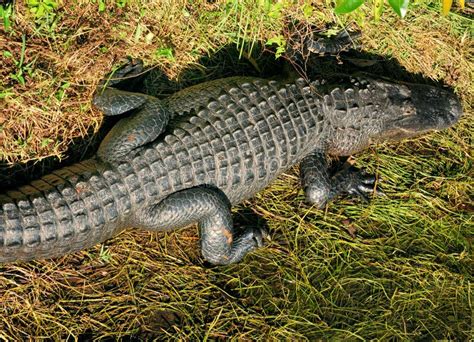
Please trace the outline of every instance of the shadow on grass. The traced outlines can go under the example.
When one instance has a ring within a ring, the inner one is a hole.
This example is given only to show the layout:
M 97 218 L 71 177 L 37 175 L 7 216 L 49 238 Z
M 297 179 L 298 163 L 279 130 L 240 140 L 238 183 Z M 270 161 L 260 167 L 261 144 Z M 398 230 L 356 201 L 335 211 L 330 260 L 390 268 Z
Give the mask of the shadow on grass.
M 160 98 L 164 98 L 183 88 L 203 82 L 231 76 L 244 76 L 284 78 L 295 71 L 302 76 L 310 78 L 339 73 L 351 74 L 357 72 L 365 72 L 406 82 L 432 84 L 440 86 L 445 86 L 443 84 L 405 70 L 396 60 L 365 52 L 353 50 L 342 53 L 338 56 L 314 56 L 302 63 L 300 57 L 275 59 L 274 53 L 261 46 L 254 47 L 252 56 L 242 57 L 237 47 L 232 45 L 221 49 L 210 56 L 203 56 L 194 67 L 184 70 L 176 80 L 170 80 L 160 69 L 152 67 L 139 78 L 122 82 L 115 86 L 120 89 L 145 93 Z M 26 184 L 56 169 L 93 157 L 100 143 L 107 133 L 122 116 L 120 117 L 107 117 L 99 131 L 83 138 L 77 139 L 69 148 L 62 160 L 55 157 L 46 158 L 42 160 L 12 165 L 0 163 L 0 189 L 7 190 Z

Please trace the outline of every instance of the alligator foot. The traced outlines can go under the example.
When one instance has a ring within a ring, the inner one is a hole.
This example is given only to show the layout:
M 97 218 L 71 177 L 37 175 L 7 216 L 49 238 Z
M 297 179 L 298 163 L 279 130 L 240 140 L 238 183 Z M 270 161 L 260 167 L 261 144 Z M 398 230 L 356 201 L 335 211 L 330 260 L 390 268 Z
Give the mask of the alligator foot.
M 360 198 L 365 202 L 369 202 L 371 194 L 379 196 L 383 196 L 383 192 L 375 188 L 376 184 L 376 176 L 368 174 L 360 170 L 353 166 L 346 167 L 344 169 L 336 173 L 332 178 L 333 185 L 337 194 L 356 196 Z
M 123 61 L 124 63 L 105 77 L 105 79 L 101 80 L 99 84 L 99 89 L 116 86 L 123 81 L 138 77 L 139 75 L 143 73 L 144 68 L 143 63 L 140 59 L 133 59 L 128 57 Z
M 215 265 L 225 265 L 240 261 L 247 253 L 263 245 L 263 240 L 267 235 L 263 229 L 257 228 L 249 228 L 237 233 L 233 226 L 230 203 L 225 194 L 217 188 L 207 187 L 196 187 L 174 193 L 155 205 L 140 210 L 131 223 L 144 229 L 160 231 L 177 229 L 197 222 L 200 229 L 202 254 L 207 261 Z
M 357 196 L 368 202 L 371 193 L 377 195 L 384 195 L 381 191 L 375 190 L 376 176 L 369 175 L 346 163 L 338 170 L 330 174 L 330 167 L 326 157 L 324 154 L 316 152 L 304 158 L 300 166 L 302 184 L 305 192 L 306 201 L 321 208 L 329 201 L 341 195 Z
M 286 54 L 290 59 L 293 58 L 305 60 L 311 55 L 337 55 L 344 51 L 359 47 L 357 41 L 361 35 L 360 31 L 349 32 L 346 28 L 339 31 L 335 36 L 329 37 L 324 36 L 314 30 L 314 27 L 306 26 L 296 26 L 294 32 L 289 39 L 289 41 Z

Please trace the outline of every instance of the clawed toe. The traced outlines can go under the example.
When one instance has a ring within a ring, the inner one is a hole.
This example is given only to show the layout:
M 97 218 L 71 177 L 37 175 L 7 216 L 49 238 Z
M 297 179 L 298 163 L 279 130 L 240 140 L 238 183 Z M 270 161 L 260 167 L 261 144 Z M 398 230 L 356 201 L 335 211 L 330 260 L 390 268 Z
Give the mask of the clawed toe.
M 360 185 L 349 189 L 348 193 L 351 195 L 355 195 L 362 199 L 365 202 L 369 202 L 370 199 L 369 196 L 370 193 L 373 192 L 373 189 Z
M 384 193 L 381 191 L 376 189 L 376 184 L 377 180 L 376 176 L 364 173 L 353 167 L 350 171 L 350 181 L 347 182 L 347 186 L 346 190 L 349 195 L 354 195 L 360 198 L 365 202 L 369 202 L 371 196 L 384 196 Z
M 270 236 L 267 231 L 263 228 L 254 228 L 253 231 L 253 238 L 257 247 L 259 248 L 263 246 L 264 244 L 264 240 L 271 240 Z

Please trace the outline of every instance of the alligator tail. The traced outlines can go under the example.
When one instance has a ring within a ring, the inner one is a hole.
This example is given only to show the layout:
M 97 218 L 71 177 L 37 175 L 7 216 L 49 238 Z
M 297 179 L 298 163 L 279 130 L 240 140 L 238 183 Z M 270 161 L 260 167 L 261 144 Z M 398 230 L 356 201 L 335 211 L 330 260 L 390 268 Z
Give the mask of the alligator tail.
M 90 247 L 115 235 L 122 226 L 123 211 L 130 211 L 130 201 L 129 196 L 116 171 L 109 169 L 102 170 L 98 162 L 94 160 L 85 161 L 56 171 L 26 185 L 0 195 L 0 263 L 22 260 L 38 259 L 55 257 Z

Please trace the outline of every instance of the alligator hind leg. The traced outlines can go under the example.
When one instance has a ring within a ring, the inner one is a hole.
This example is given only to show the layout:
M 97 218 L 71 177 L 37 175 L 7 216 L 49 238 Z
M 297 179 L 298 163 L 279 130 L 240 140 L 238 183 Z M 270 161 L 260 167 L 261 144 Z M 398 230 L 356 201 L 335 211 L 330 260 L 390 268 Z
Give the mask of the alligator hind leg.
M 337 171 L 332 175 L 330 173 L 330 166 L 325 155 L 321 153 L 315 152 L 304 158 L 300 165 L 301 178 L 307 202 L 315 205 L 321 208 L 329 201 L 340 195 L 355 195 L 360 197 L 367 202 L 371 193 L 382 194 L 374 189 L 376 180 L 376 177 L 372 175 L 366 175 L 346 162 L 341 169 Z
M 161 231 L 178 229 L 197 222 L 200 229 L 202 254 L 205 259 L 214 265 L 224 265 L 238 262 L 249 252 L 258 247 L 262 246 L 264 234 L 263 230 L 257 229 L 248 229 L 238 233 L 234 231 L 229 201 L 223 192 L 218 189 L 209 187 L 196 187 L 174 193 L 159 203 L 150 207 L 142 209 L 136 216 L 132 223 L 149 230 Z
M 136 153 L 136 149 L 156 139 L 164 130 L 169 120 L 169 116 L 168 112 L 159 100 L 151 96 L 145 94 L 137 93 L 111 88 L 110 86 L 116 86 L 125 79 L 134 78 L 143 71 L 143 65 L 141 61 L 136 61 L 129 59 L 127 63 L 102 82 L 94 97 L 93 102 L 106 116 L 113 116 L 123 114 L 133 110 L 137 110 L 132 115 L 119 121 L 106 136 L 99 147 L 98 156 L 103 160 L 113 163 L 122 161 L 131 157 Z

